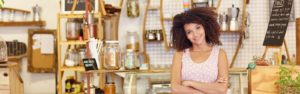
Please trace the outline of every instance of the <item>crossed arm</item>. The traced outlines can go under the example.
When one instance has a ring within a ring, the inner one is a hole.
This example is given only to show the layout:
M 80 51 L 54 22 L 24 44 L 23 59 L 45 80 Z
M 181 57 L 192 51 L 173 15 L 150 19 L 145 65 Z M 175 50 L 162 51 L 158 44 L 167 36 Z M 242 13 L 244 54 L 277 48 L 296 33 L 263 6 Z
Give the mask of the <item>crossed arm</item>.
M 218 79 L 216 82 L 212 83 L 204 83 L 193 81 L 182 81 L 181 78 L 181 60 L 182 52 L 176 52 L 173 58 L 172 72 L 171 86 L 172 84 L 172 94 L 226 94 L 228 82 L 228 62 L 227 57 L 225 51 L 221 49 L 219 54 L 218 71 Z

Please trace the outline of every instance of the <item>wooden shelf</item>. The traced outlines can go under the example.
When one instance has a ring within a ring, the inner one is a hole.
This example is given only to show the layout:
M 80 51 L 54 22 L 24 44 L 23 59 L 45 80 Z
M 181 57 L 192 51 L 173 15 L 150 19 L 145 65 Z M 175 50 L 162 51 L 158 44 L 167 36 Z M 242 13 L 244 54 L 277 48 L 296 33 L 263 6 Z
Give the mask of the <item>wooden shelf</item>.
M 235 31 L 231 31 L 227 30 L 228 31 L 219 31 L 222 33 L 232 33 L 241 34 L 245 31 L 239 30 Z
M 173 21 L 173 18 L 171 17 L 164 17 L 163 20 L 169 21 Z
M 3 10 L 8 10 L 12 11 L 21 12 L 29 14 L 31 12 L 29 11 L 20 9 L 12 8 L 4 7 L 0 9 Z
M 67 67 L 66 66 L 62 67 L 60 71 L 73 71 L 84 72 L 85 70 L 83 66 Z
M 113 72 L 120 73 L 134 73 L 132 72 L 141 73 L 169 73 L 172 71 L 169 69 L 160 69 L 144 70 L 101 70 L 89 71 L 85 71 L 84 67 L 82 66 L 77 66 L 75 67 L 64 67 L 60 70 L 64 71 L 68 71 L 66 70 L 72 71 L 87 72 L 94 72 L 109 73 Z M 230 68 L 229 71 L 230 74 L 245 73 L 247 73 L 247 69 L 245 68 Z
M 0 26 L 41 26 L 41 27 L 46 25 L 45 21 L 23 21 L 21 22 L 0 22 Z
M 100 70 L 100 71 L 105 73 L 106 72 L 116 72 L 121 73 L 122 72 L 129 73 L 133 72 L 140 73 L 168 73 L 171 71 L 168 69 L 156 69 L 152 70 Z
M 8 61 L 10 61 L 21 60 L 22 58 L 27 56 L 27 54 L 23 54 L 25 55 L 15 56 L 8 56 Z
M 60 18 L 83 18 L 85 14 L 59 14 Z M 101 13 L 94 13 L 94 17 L 98 17 L 100 14 Z
M 84 92 L 80 92 L 78 93 L 62 93 L 65 94 L 86 94 Z
M 148 10 L 153 10 L 151 11 L 159 10 L 159 7 L 157 6 L 149 6 Z
M 58 44 L 63 45 L 83 45 L 87 43 L 89 41 L 87 40 L 81 41 L 77 40 L 79 41 L 63 41 Z
M 154 40 L 148 41 L 150 40 L 144 40 L 144 43 L 160 43 L 164 41 L 162 40 Z
M 242 74 L 240 73 L 244 74 L 248 72 L 249 71 L 245 68 L 230 68 L 229 70 L 229 74 Z

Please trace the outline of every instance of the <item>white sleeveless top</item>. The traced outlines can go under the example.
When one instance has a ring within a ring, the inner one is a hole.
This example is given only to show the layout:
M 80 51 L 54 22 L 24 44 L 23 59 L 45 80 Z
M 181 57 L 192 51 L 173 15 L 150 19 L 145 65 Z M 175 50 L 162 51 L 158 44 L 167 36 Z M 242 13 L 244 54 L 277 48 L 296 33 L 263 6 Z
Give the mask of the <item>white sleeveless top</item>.
M 219 50 L 220 50 L 219 46 L 213 46 L 212 50 L 208 59 L 202 62 L 199 62 L 195 63 L 191 58 L 190 54 L 189 49 L 185 49 L 182 58 L 182 66 L 181 73 L 182 81 L 186 80 L 190 80 L 195 81 L 206 83 L 211 83 L 216 81 L 218 76 L 218 60 Z

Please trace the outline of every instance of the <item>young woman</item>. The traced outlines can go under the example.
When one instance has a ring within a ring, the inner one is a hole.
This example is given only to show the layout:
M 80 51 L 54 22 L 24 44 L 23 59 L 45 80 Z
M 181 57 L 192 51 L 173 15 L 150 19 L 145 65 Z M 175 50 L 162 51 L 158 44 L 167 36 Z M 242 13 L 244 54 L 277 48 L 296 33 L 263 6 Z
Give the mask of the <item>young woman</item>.
M 216 13 L 212 9 L 208 8 L 194 8 L 179 14 L 174 17 L 173 26 L 171 32 L 172 32 L 174 48 L 177 50 L 173 58 L 171 77 L 172 93 L 175 94 L 226 94 L 227 90 L 228 80 L 228 62 L 227 58 L 226 53 L 223 49 L 220 49 L 218 45 L 222 45 L 219 39 L 220 33 L 220 28 L 216 20 Z

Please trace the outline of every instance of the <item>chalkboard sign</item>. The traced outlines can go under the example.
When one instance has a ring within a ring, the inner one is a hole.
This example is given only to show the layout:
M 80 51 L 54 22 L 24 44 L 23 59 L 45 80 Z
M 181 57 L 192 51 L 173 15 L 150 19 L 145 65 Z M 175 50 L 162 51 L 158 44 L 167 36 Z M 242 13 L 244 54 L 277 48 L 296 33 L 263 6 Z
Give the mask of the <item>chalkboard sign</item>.
M 96 60 L 93 58 L 85 58 L 84 60 L 83 58 L 83 63 L 86 71 L 93 70 L 98 70 L 97 63 L 96 65 Z
M 70 13 L 72 9 L 73 5 L 73 4 L 75 0 L 61 0 L 61 6 L 62 4 L 61 9 L 61 13 Z M 77 3 L 75 8 L 74 13 L 85 13 L 85 5 L 86 1 L 84 0 L 77 0 Z M 94 12 L 97 12 L 98 10 L 98 0 L 89 0 L 91 4 L 90 4 L 93 9 Z
M 270 17 L 269 23 L 266 34 L 263 45 L 266 46 L 281 46 L 283 42 L 288 25 L 290 16 L 291 9 L 293 4 L 293 0 L 275 0 L 273 6 L 272 11 Z

